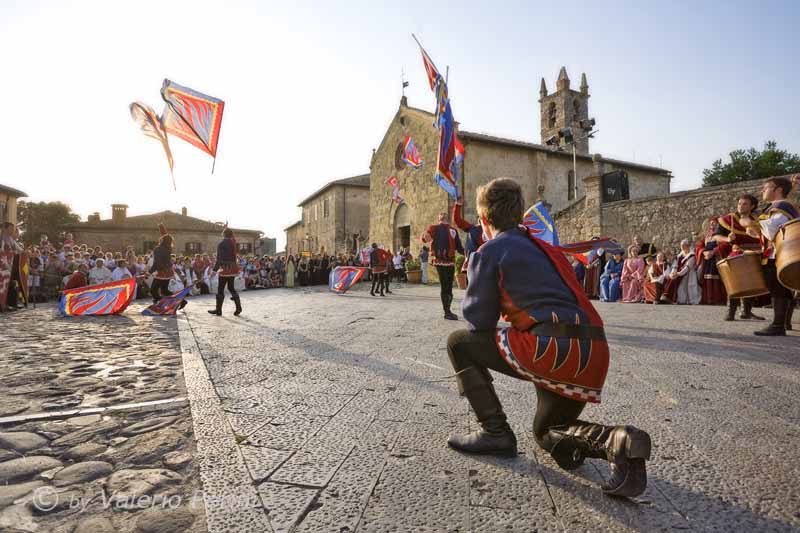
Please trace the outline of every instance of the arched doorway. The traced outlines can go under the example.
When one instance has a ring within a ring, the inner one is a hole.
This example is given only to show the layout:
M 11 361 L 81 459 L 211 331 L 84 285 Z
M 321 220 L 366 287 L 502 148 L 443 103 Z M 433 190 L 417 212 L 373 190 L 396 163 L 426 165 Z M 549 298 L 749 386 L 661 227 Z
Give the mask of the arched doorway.
M 393 251 L 398 251 L 401 247 L 406 248 L 410 247 L 411 239 L 411 211 L 406 203 L 402 203 L 396 208 L 394 216 L 393 245 Z

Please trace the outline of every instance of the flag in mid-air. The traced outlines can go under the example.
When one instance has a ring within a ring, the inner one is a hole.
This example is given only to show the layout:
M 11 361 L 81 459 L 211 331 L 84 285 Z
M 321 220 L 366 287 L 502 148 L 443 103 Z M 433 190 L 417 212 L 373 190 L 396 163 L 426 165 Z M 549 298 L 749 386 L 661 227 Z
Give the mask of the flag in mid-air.
M 463 159 L 465 152 L 458 138 L 455 122 L 450 103 L 446 81 L 436 67 L 428 54 L 420 45 L 424 65 L 429 84 L 436 97 L 435 125 L 440 131 L 440 136 L 437 153 L 437 166 L 435 174 L 435 179 L 439 186 L 454 198 L 458 198 L 458 165 Z
M 404 138 L 402 161 L 408 166 L 415 169 L 419 169 L 423 166 L 424 162 L 417 148 L 410 135 L 408 135 Z
M 523 216 L 523 224 L 528 230 L 529 234 L 554 246 L 559 246 L 559 240 L 553 219 L 541 201 L 536 203 L 527 210 Z
M 393 188 L 392 193 L 392 201 L 399 204 L 403 202 L 403 198 L 399 195 L 399 184 L 398 179 L 394 176 L 390 176 L 385 182 Z
M 338 266 L 330 273 L 329 284 L 329 288 L 330 290 L 339 294 L 343 294 L 351 287 L 361 279 L 367 269 L 362 267 L 346 266 Z
M 171 175 L 173 172 L 174 163 L 172 154 L 170 149 L 166 132 L 161 119 L 150 106 L 139 102 L 134 102 L 129 105 L 129 109 L 132 119 L 137 123 L 144 135 L 158 140 L 161 144 L 166 155 Z M 173 186 L 175 187 L 174 175 L 173 177 Z
M 175 315 L 180 305 L 191 292 L 194 286 L 190 285 L 189 286 L 177 292 L 170 296 L 162 298 L 156 303 L 151 305 L 143 310 L 141 314 L 148 316 Z
M 60 313 L 65 316 L 107 315 L 118 314 L 125 310 L 135 296 L 136 288 L 136 278 L 129 278 L 123 280 L 62 291 L 59 307 Z
M 166 131 L 188 142 L 212 156 L 216 157 L 219 134 L 224 107 L 224 101 L 180 85 L 165 79 L 160 93 L 166 104 L 162 118 L 162 122 Z

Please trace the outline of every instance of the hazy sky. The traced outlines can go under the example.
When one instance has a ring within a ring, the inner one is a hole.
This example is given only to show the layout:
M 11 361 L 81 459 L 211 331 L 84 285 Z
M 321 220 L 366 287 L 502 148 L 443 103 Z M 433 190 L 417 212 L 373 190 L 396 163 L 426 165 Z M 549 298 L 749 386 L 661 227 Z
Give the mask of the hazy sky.
M 399 103 L 401 68 L 407 73 L 409 105 L 431 109 L 433 102 L 412 32 L 420 38 L 439 67 L 450 65 L 450 91 L 455 116 L 464 129 L 539 142 L 539 80 L 543 75 L 552 91 L 559 68 L 565 64 L 575 87 L 585 71 L 591 88 L 590 111 L 600 130 L 590 149 L 607 156 L 664 166 L 674 172 L 673 191 L 699 186 L 703 169 L 735 147 L 761 146 L 767 138 L 794 152 L 800 152 L 800 113 L 797 96 L 800 85 L 800 2 L 619 2 L 265 2 L 160 2 L 0 2 L 0 47 L 2 51 L 0 183 L 25 190 L 32 200 L 63 200 L 84 217 L 95 210 L 109 218 L 111 203 L 128 203 L 130 216 L 187 206 L 191 215 L 264 231 L 284 245 L 283 228 L 299 218 L 298 202 L 329 180 L 367 172 L 372 149 L 377 147 Z M 211 175 L 211 158 L 177 138 L 171 139 L 178 189 L 173 191 L 161 145 L 141 135 L 128 116 L 127 104 L 138 99 L 162 110 L 159 89 L 164 77 L 226 100 L 215 174 Z

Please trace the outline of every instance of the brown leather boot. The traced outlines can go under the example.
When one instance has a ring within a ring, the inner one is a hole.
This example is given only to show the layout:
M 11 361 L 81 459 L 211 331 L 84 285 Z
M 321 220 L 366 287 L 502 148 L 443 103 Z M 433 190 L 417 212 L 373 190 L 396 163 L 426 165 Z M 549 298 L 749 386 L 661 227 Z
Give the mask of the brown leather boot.
M 506 416 L 492 384 L 492 379 L 488 371 L 484 368 L 470 367 L 458 374 L 457 379 L 462 396 L 466 396 L 482 429 L 466 435 L 453 435 L 448 441 L 448 445 L 453 448 L 467 453 L 506 456 L 517 456 L 517 442 L 514 434 L 507 422 Z
M 601 458 L 608 461 L 610 468 L 610 475 L 608 480 L 602 487 L 603 492 L 610 495 L 632 497 L 640 495 L 646 489 L 647 479 L 645 461 L 651 457 L 651 440 L 649 434 L 632 426 L 607 426 L 580 421 L 572 424 L 550 428 L 542 443 L 550 452 L 555 461 L 564 469 L 570 470 L 579 467 L 585 458 Z

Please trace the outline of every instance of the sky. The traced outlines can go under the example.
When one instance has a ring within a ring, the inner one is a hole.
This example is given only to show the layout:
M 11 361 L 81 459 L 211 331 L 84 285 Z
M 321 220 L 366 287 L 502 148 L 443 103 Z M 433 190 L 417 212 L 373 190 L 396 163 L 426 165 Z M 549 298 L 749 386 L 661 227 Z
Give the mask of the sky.
M 560 66 L 565 66 L 576 89 L 582 72 L 587 73 L 590 95 L 589 109 L 599 131 L 590 147 L 593 153 L 671 169 L 673 191 L 699 187 L 704 169 L 737 147 L 761 147 L 769 138 L 794 153 L 800 152 L 800 68 L 800 2 L 752 1 L 434 2 L 304 2 L 100 1 L 18 2 L 0 0 L 0 47 L 2 51 L 0 184 L 24 190 L 32 201 L 63 201 L 84 218 L 93 211 L 110 218 L 112 203 L 127 203 L 129 216 L 187 207 L 190 215 L 263 232 L 285 246 L 283 229 L 300 218 L 299 202 L 328 181 L 369 172 L 369 162 L 399 105 L 402 71 L 406 74 L 409 105 L 432 110 L 434 101 L 412 33 L 416 34 L 440 69 L 450 66 L 449 88 L 454 114 L 463 129 L 540 143 L 538 91 L 542 76 L 552 92 Z M 143 136 L 128 115 L 128 103 L 139 100 L 161 112 L 160 88 L 164 77 L 226 101 L 214 175 L 211 157 L 177 138 L 171 138 L 178 191 L 174 191 L 160 143 Z

